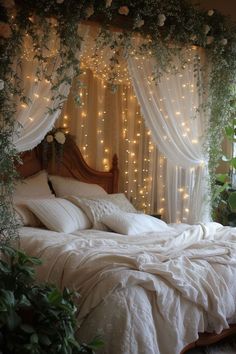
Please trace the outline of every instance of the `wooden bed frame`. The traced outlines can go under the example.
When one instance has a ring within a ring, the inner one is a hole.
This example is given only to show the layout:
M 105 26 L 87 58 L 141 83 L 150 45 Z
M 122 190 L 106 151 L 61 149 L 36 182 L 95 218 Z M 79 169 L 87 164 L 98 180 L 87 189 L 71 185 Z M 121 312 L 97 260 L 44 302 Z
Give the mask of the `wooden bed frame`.
M 97 184 L 104 188 L 109 193 L 116 193 L 118 190 L 118 178 L 119 174 L 118 165 L 118 159 L 116 154 L 113 156 L 112 167 L 109 172 L 96 171 L 88 166 L 84 159 L 79 149 L 75 143 L 72 137 L 68 135 L 65 143 L 63 147 L 63 155 L 61 161 L 57 163 L 51 159 L 46 162 L 44 156 L 44 146 L 41 144 L 32 150 L 22 153 L 21 157 L 22 161 L 22 164 L 16 167 L 19 173 L 23 178 L 29 177 L 41 170 L 46 170 L 49 174 L 62 176 L 65 177 L 71 177 L 84 182 Z
M 17 167 L 18 171 L 23 178 L 28 177 L 42 170 L 47 170 L 49 174 L 54 174 L 66 177 L 70 177 L 89 183 L 94 183 L 100 185 L 109 193 L 116 193 L 118 190 L 118 178 L 119 174 L 118 165 L 118 160 L 115 154 L 112 161 L 112 169 L 108 172 L 97 171 L 89 167 L 85 161 L 79 149 L 71 137 L 67 136 L 66 142 L 64 145 L 64 150 L 63 157 L 60 164 L 56 164 L 51 160 L 46 164 L 43 157 L 43 146 L 42 144 L 30 151 L 25 152 L 21 155 L 22 159 L 22 164 Z M 188 345 L 182 350 L 180 354 L 184 354 L 189 350 L 196 347 L 206 346 L 217 342 L 228 337 L 236 334 L 236 324 L 232 324 L 229 329 L 223 330 L 220 334 L 204 333 L 200 333 L 198 340 Z

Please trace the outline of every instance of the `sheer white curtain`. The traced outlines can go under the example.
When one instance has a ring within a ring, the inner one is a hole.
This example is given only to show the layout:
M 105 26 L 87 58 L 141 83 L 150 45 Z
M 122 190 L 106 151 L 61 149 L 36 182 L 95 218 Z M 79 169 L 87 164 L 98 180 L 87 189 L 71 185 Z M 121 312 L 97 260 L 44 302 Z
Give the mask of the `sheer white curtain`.
M 208 160 L 204 153 L 203 145 L 205 144 L 205 134 L 208 116 L 199 113 L 197 110 L 202 99 L 197 90 L 197 78 L 194 72 L 194 59 L 200 60 L 200 54 L 194 49 L 187 51 L 187 65 L 176 75 L 168 73 L 163 75 L 159 83 L 153 80 L 156 62 L 151 58 L 140 59 L 131 56 L 128 60 L 128 67 L 137 98 L 140 104 L 142 113 L 147 126 L 151 131 L 154 142 L 167 159 L 167 176 L 166 185 L 168 196 L 168 218 L 170 222 L 182 221 L 190 223 L 209 220 L 208 178 Z M 180 65 L 177 61 L 175 65 Z
M 23 44 L 22 65 L 19 74 L 22 81 L 22 86 L 24 89 L 24 94 L 30 101 L 26 104 L 19 101 L 17 107 L 16 120 L 20 123 L 18 131 L 13 138 L 14 143 L 18 151 L 20 152 L 32 149 L 40 143 L 48 132 L 52 129 L 61 112 L 61 104 L 58 109 L 54 110 L 60 102 L 60 99 L 53 100 L 52 97 L 59 94 L 67 98 L 70 91 L 71 85 L 66 82 L 60 85 L 56 92 L 52 92 L 50 82 L 42 78 L 38 81 L 37 76 L 39 63 L 34 58 L 33 46 L 28 35 L 26 36 Z M 46 69 L 46 74 L 52 78 L 53 83 L 56 76 L 56 70 L 61 64 L 58 52 L 60 50 L 59 41 L 54 32 L 52 32 L 47 45 L 48 49 L 44 49 L 48 58 Z M 95 39 L 100 27 L 84 25 L 80 25 L 78 29 L 80 35 L 84 40 L 82 44 L 82 51 L 89 50 L 88 54 L 90 57 L 94 54 L 95 46 Z M 73 77 L 73 70 L 69 68 L 68 76 Z M 81 52 L 76 54 L 80 56 Z
M 17 133 L 13 138 L 14 143 L 18 151 L 22 152 L 27 150 L 32 149 L 40 143 L 48 132 L 52 129 L 61 112 L 62 102 L 62 97 L 67 98 L 70 91 L 71 85 L 66 82 L 60 85 L 56 92 L 52 92 L 51 87 L 51 83 L 41 76 L 39 81 L 37 75 L 39 69 L 39 65 L 38 61 L 34 59 L 34 55 L 33 46 L 29 36 L 26 35 L 23 45 L 22 56 L 22 64 L 18 74 L 22 81 L 22 86 L 24 90 L 24 95 L 30 100 L 26 104 L 18 101 L 17 108 L 16 119 L 19 123 L 19 128 Z M 54 83 L 57 75 L 56 70 L 60 66 L 61 62 L 59 54 L 60 44 L 55 32 L 51 32 L 47 47 L 43 50 L 47 57 L 47 61 L 45 69 L 45 74 L 52 79 Z M 81 37 L 85 36 L 88 31 L 87 26 L 81 26 L 80 31 Z M 70 67 L 66 74 L 72 78 L 73 76 L 73 71 Z M 53 100 L 53 96 L 59 97 Z M 77 53 L 78 57 L 81 53 Z
M 140 108 L 134 93 L 132 86 L 123 85 L 119 85 L 116 92 L 112 93 L 102 78 L 98 78 L 91 70 L 86 70 L 84 75 L 82 76 L 83 84 L 79 91 L 82 103 L 81 106 L 76 105 L 70 93 L 60 118 L 56 124 L 59 127 L 64 127 L 71 135 L 75 136 L 75 140 L 89 166 L 99 170 L 103 170 L 108 171 L 111 167 L 111 162 L 114 152 L 118 155 L 118 162 L 120 171 L 119 184 L 119 191 L 125 193 L 138 209 L 150 213 L 161 213 L 163 218 L 165 218 L 165 209 L 166 197 L 161 182 L 152 189 L 152 181 L 157 173 L 165 178 L 166 162 L 155 148 L 151 138 L 150 131 L 146 128 L 142 117 L 140 113 Z

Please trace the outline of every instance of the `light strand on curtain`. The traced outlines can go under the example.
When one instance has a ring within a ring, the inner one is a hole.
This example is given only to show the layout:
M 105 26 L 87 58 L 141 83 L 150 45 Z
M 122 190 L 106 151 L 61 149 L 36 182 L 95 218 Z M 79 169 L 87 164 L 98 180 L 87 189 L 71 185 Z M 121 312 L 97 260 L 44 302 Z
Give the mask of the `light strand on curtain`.
M 206 221 L 210 220 L 208 193 L 208 168 L 207 170 L 208 158 L 204 154 L 205 133 L 208 117 L 206 113 L 202 114 L 197 109 L 202 102 L 197 90 L 197 79 L 194 71 L 195 57 L 199 63 L 200 57 L 195 48 L 186 50 L 187 60 L 185 67 L 181 68 L 181 63 L 176 59 L 176 67 L 179 67 L 179 74 L 175 74 L 167 73 L 162 76 L 159 82 L 153 80 L 156 62 L 152 58 L 132 57 L 128 58 L 128 65 L 134 88 L 144 116 L 146 124 L 152 132 L 154 141 L 156 145 L 167 158 L 167 170 L 168 218 L 170 222 L 182 222 L 195 223 L 201 221 Z
M 119 190 L 126 193 L 127 197 L 131 200 L 138 209 L 150 213 L 161 213 L 165 218 L 166 202 L 165 190 L 161 183 L 165 184 L 165 173 L 166 163 L 164 157 L 159 155 L 151 139 L 151 133 L 145 127 L 138 103 L 131 86 L 120 85 L 116 93 L 111 93 L 104 81 L 95 77 L 90 70 L 87 70 L 83 76 L 84 87 L 80 88 L 80 93 L 82 101 L 82 106 L 76 106 L 71 95 L 69 96 L 57 125 L 66 127 L 70 133 L 75 136 L 76 141 L 87 163 L 92 167 L 101 170 L 109 170 L 113 153 L 117 153 L 119 158 L 120 178 L 120 183 Z M 162 176 L 153 189 L 153 181 L 157 173 Z

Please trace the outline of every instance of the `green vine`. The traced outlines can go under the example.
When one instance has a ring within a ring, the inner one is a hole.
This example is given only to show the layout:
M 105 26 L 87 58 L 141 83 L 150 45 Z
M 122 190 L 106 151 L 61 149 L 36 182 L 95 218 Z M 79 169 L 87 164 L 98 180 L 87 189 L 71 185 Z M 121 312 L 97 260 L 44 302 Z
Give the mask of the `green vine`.
M 100 23 L 102 28 L 97 40 L 97 56 L 102 46 L 108 46 L 115 51 L 111 60 L 110 84 L 113 88 L 116 77 L 116 68 L 121 56 L 128 56 L 133 49 L 131 39 L 134 34 L 140 33 L 145 41 L 136 50 L 144 55 L 150 53 L 159 60 L 155 75 L 158 79 L 162 73 L 171 68 L 174 56 L 178 54 L 180 58 L 184 48 L 194 45 L 205 48 L 207 61 L 210 65 L 209 81 L 206 89 L 208 97 L 206 109 L 211 112 L 210 121 L 206 126 L 208 138 L 208 143 L 205 149 L 210 159 L 209 166 L 212 178 L 212 186 L 214 182 L 214 172 L 221 153 L 221 143 L 224 127 L 230 121 L 231 113 L 230 103 L 232 100 L 236 74 L 236 26 L 229 19 L 212 9 L 204 11 L 195 7 L 186 0 L 53 0 L 18 0 L 14 1 L 0 0 L 0 159 L 0 185 L 1 189 L 0 202 L 0 231 L 1 239 L 5 240 L 17 235 L 17 225 L 15 221 L 11 200 L 14 183 L 17 175 L 14 167 L 18 156 L 12 141 L 13 135 L 17 132 L 16 115 L 16 106 L 17 98 L 27 103 L 20 77 L 21 55 L 24 38 L 26 34 L 31 38 L 36 60 L 38 61 L 38 79 L 46 78 L 51 82 L 54 102 L 58 102 L 53 111 L 62 106 L 66 98 L 60 94 L 60 85 L 66 82 L 71 85 L 73 79 L 80 86 L 80 60 L 78 54 L 84 39 L 78 34 L 78 25 L 84 21 L 93 20 Z M 46 67 L 50 57 L 47 45 L 53 31 L 58 39 L 58 52 L 60 63 L 53 77 L 46 72 Z M 110 27 L 122 28 L 121 32 L 109 32 Z M 204 71 L 205 67 L 200 68 Z

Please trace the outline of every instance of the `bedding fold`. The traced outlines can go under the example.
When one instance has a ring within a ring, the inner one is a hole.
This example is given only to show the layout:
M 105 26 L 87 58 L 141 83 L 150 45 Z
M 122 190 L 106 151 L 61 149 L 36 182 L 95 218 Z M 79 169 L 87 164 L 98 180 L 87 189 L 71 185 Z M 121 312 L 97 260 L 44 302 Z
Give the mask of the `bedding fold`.
M 37 280 L 55 283 L 61 288 L 68 287 L 80 293 L 78 303 L 80 310 L 78 316 L 80 328 L 77 335 L 86 340 L 95 335 L 97 330 L 104 335 L 105 346 L 100 353 L 129 354 L 178 354 L 185 345 L 196 340 L 200 331 L 214 331 L 219 334 L 224 328 L 228 328 L 228 319 L 235 317 L 236 288 L 235 284 L 236 268 L 236 230 L 222 226 L 216 222 L 191 226 L 176 226 L 166 231 L 133 236 L 127 236 L 106 232 L 92 230 L 78 231 L 71 235 L 30 228 L 21 228 L 20 245 L 29 254 L 41 257 L 44 262 L 37 272 Z M 110 344 L 113 329 L 120 334 L 115 343 Z M 129 296 L 139 299 L 136 309 L 130 300 Z M 121 330 L 119 321 L 124 322 L 125 317 L 126 321 Z M 117 300 L 116 312 L 112 309 Z M 121 300 L 121 294 L 127 298 Z

